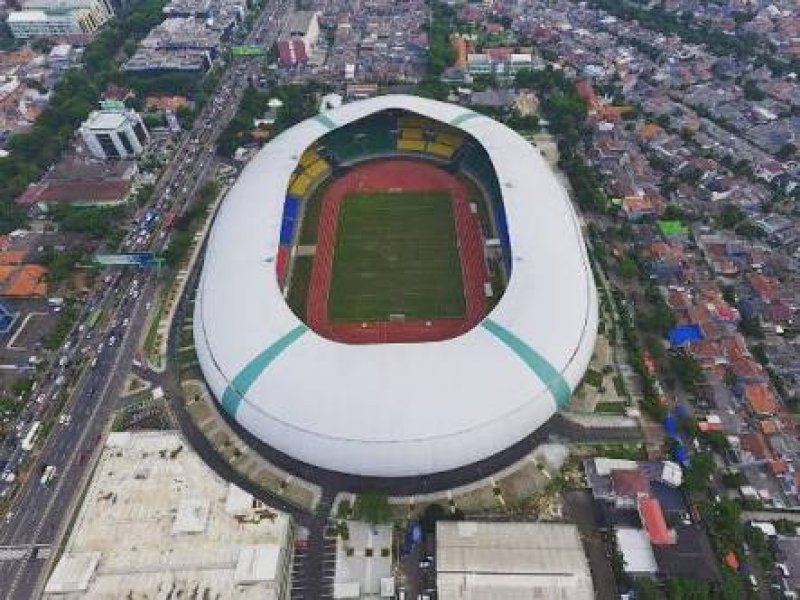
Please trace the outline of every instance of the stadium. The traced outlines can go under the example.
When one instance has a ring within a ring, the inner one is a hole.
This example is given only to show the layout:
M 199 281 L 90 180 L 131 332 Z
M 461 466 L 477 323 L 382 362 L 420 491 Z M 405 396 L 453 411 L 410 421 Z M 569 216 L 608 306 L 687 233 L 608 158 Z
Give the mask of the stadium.
M 566 192 L 534 147 L 513 131 L 490 118 L 458 106 L 416 97 L 393 95 L 347 104 L 302 122 L 274 138 L 248 164 L 220 207 L 208 240 L 194 307 L 195 347 L 205 379 L 224 412 L 263 443 L 300 463 L 355 476 L 408 477 L 451 471 L 500 454 L 542 426 L 569 398 L 584 374 L 594 348 L 597 324 L 596 292 L 578 221 Z

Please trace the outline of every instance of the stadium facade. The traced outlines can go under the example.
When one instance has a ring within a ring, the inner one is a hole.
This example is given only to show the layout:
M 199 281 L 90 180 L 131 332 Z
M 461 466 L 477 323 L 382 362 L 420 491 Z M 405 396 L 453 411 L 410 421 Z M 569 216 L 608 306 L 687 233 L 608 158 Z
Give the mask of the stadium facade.
M 502 124 L 462 107 L 416 97 L 392 95 L 352 103 L 304 121 L 272 140 L 247 166 L 222 205 L 210 235 L 195 304 L 194 333 L 199 362 L 207 382 L 225 412 L 264 443 L 301 462 L 346 474 L 385 477 L 416 476 L 456 469 L 504 451 L 543 425 L 568 400 L 584 374 L 594 348 L 598 318 L 596 290 L 576 214 L 565 190 L 533 146 Z M 477 325 L 456 338 L 424 343 L 348 344 L 325 338 L 308 327 L 287 305 L 277 269 L 286 258 L 284 200 L 305 150 L 327 134 L 384 111 L 404 111 L 449 125 L 478 141 L 491 159 L 504 209 L 503 235 L 513 270 L 501 299 Z

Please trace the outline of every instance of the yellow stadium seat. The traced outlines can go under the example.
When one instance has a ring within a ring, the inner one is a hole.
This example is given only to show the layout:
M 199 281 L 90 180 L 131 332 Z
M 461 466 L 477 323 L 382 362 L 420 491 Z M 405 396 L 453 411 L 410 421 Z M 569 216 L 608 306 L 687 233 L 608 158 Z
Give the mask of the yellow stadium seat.
M 315 161 L 320 158 L 315 149 L 309 149 L 302 155 L 299 162 L 302 167 L 306 167 Z
M 427 146 L 427 151 L 432 154 L 441 157 L 449 159 L 453 154 L 456 150 L 451 146 L 434 142 L 430 142 Z
M 409 140 L 423 140 L 423 132 L 421 129 L 413 128 L 407 129 L 401 129 L 401 138 Z
M 460 146 L 463 140 L 463 137 L 455 133 L 443 132 L 439 132 L 436 137 L 436 141 L 442 144 L 448 145 L 453 147 L 454 149 Z
M 305 173 L 301 173 L 295 180 L 289 190 L 291 194 L 301 198 L 305 196 L 308 191 L 312 181 Z
M 308 166 L 305 172 L 308 177 L 312 180 L 315 180 L 328 170 L 328 163 L 324 159 L 320 159 L 313 163 Z
M 400 150 L 412 151 L 417 152 L 424 152 L 426 144 L 425 141 L 415 140 L 399 139 L 397 147 Z

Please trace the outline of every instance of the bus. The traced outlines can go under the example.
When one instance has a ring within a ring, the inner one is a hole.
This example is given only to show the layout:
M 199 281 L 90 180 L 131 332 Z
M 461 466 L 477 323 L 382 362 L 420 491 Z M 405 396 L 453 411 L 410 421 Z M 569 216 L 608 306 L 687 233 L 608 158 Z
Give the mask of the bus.
M 41 426 L 41 421 L 35 421 L 31 426 L 28 432 L 22 442 L 21 446 L 24 451 L 28 451 L 32 450 L 36 441 L 37 435 Z
M 43 486 L 48 486 L 52 481 L 55 477 L 56 473 L 56 467 L 52 465 L 45 466 L 45 468 L 40 479 L 40 484 Z

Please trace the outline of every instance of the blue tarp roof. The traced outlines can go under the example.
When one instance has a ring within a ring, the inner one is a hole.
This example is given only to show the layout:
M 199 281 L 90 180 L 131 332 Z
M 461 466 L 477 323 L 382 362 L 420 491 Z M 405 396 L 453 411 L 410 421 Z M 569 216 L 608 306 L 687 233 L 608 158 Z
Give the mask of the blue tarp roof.
M 693 324 L 688 325 L 682 325 L 674 327 L 669 333 L 669 340 L 672 347 L 681 346 L 685 344 L 703 339 L 703 335 L 699 325 Z

